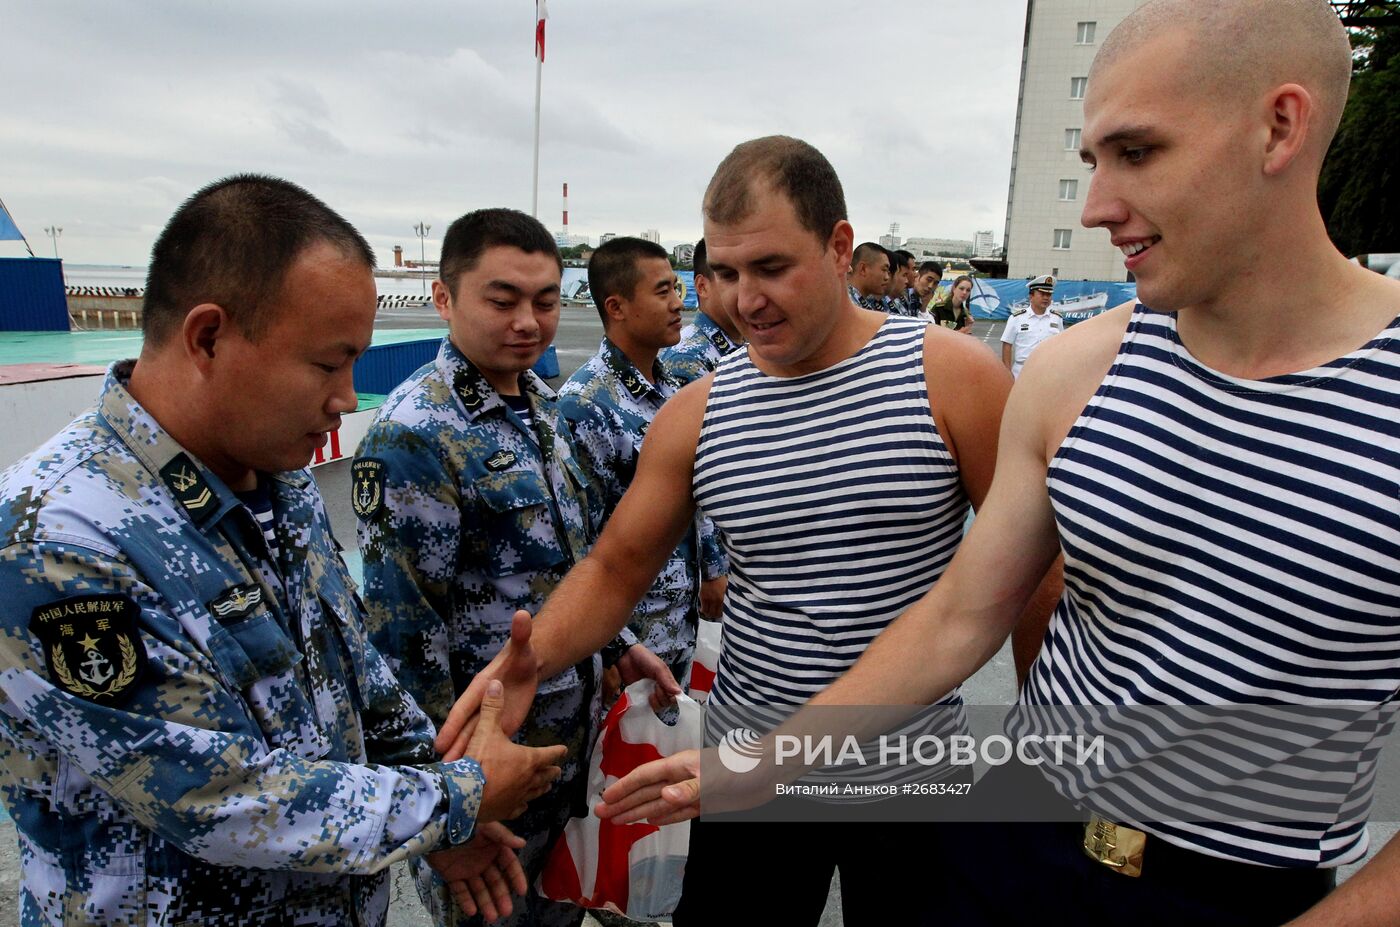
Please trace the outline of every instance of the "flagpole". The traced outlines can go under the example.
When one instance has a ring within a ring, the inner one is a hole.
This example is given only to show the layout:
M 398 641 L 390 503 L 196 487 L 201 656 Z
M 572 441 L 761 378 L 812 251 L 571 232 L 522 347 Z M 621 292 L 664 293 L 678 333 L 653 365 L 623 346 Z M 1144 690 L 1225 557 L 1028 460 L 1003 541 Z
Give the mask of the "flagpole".
M 534 134 L 533 175 L 532 196 L 532 216 L 538 219 L 539 162 L 540 142 L 542 57 L 537 53 Z

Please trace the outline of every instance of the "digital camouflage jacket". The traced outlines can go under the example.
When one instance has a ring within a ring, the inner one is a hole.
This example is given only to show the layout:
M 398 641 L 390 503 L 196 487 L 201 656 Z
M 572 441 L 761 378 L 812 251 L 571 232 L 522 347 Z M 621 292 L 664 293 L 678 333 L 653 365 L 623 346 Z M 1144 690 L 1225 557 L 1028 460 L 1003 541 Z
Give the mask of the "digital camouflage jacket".
M 573 374 L 560 390 L 560 406 L 572 429 L 581 458 L 599 496 L 606 518 L 611 516 L 632 481 L 646 431 L 663 404 L 679 389 L 658 360 L 653 372 L 655 382 L 649 382 L 615 344 L 605 337 L 597 353 Z M 696 531 L 691 528 L 634 611 L 623 636 L 626 643 L 639 642 L 672 665 L 687 665 L 694 651 L 698 614 L 699 570 Z
M 475 761 L 434 764 L 431 725 L 364 635 L 360 605 L 333 540 L 321 499 L 306 471 L 269 475 L 280 557 L 275 565 L 252 514 L 220 480 L 180 447 L 125 389 L 129 360 L 110 371 L 98 405 L 0 477 L 0 791 L 18 829 L 22 874 L 20 912 L 22 925 L 95 923 L 125 925 L 380 924 L 387 906 L 387 866 L 398 860 L 468 840 L 484 784 Z

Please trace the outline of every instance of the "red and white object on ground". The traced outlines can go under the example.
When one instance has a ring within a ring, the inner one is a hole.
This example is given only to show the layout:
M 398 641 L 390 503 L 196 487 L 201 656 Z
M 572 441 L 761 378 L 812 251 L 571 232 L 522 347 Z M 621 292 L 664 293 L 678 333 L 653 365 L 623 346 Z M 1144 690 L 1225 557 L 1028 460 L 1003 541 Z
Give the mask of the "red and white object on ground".
M 696 648 L 693 659 L 688 690 L 691 697 L 701 704 L 705 702 L 712 687 L 717 670 L 721 645 L 722 622 L 702 619 L 698 623 Z
M 643 822 L 621 825 L 599 819 L 592 811 L 607 787 L 643 764 L 683 750 L 701 747 L 703 710 L 695 700 L 683 695 L 677 699 L 678 719 L 674 725 L 665 724 L 649 706 L 654 682 L 645 678 L 628 687 L 606 717 L 591 755 L 587 794 L 589 815 L 571 820 L 554 846 L 536 888 L 548 898 L 621 914 L 634 919 L 653 920 L 671 915 L 680 897 L 689 843 L 690 821 L 659 827 Z

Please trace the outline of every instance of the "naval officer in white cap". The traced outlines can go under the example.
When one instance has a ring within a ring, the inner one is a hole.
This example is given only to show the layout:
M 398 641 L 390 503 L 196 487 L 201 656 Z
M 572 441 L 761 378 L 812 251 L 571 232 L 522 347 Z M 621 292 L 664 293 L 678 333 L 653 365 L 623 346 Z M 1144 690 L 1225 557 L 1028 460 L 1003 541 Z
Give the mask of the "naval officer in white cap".
M 1002 335 L 1002 360 L 1014 377 L 1018 377 L 1024 364 L 1036 347 L 1048 338 L 1063 331 L 1064 323 L 1060 314 L 1050 308 L 1056 280 L 1052 275 L 1041 275 L 1031 280 L 1029 287 L 1029 308 L 1016 311 L 1010 317 Z

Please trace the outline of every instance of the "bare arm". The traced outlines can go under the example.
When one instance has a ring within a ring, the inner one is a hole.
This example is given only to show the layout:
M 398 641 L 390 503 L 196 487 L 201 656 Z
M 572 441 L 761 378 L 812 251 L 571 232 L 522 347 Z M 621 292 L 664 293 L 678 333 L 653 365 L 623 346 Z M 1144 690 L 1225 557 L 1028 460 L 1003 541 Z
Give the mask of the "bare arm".
M 1289 923 L 1286 927 L 1393 927 L 1400 924 L 1400 839 L 1393 839 L 1349 880 L 1303 915 Z
M 1003 342 L 1001 350 L 1002 363 L 1008 371 L 1014 370 L 1013 352 L 1012 345 Z
M 975 510 L 981 513 L 997 462 L 997 449 L 1004 410 L 1013 382 L 1007 371 L 981 345 L 968 343 L 966 339 L 944 339 L 933 331 L 926 342 L 925 360 L 934 417 L 959 466 L 962 482 Z M 1040 583 L 1018 618 L 1013 635 L 1013 651 L 1018 689 L 1039 651 L 1054 608 L 1062 591 L 1062 562 L 1058 557 L 1044 573 Z M 957 384 L 957 389 L 936 388 L 943 384 Z M 1009 346 L 1003 345 L 1004 360 Z

